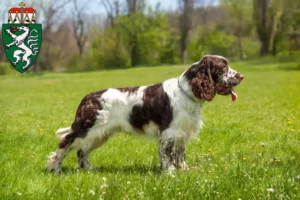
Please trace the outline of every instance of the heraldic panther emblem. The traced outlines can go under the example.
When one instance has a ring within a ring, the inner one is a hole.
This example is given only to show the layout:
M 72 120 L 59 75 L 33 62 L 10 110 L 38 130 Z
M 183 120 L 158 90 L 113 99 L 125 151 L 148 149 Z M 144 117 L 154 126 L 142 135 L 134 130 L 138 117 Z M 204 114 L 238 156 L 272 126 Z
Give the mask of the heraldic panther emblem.
M 40 50 L 42 39 L 42 24 L 35 24 L 36 13 L 33 8 L 25 8 L 25 4 L 22 2 L 19 4 L 20 8 L 11 8 L 8 13 L 8 24 L 2 24 L 2 39 L 5 53 L 9 61 L 11 62 L 15 69 L 22 73 L 26 71 L 33 65 L 37 58 L 38 54 Z

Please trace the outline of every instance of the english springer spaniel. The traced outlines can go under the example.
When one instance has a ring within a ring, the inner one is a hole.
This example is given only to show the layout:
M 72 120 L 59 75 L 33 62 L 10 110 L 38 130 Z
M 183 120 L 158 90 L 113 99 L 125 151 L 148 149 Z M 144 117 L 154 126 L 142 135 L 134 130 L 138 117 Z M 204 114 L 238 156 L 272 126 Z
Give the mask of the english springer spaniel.
M 186 154 L 185 147 L 189 140 L 198 133 L 202 125 L 201 116 L 201 110 L 205 101 L 211 101 L 216 94 L 227 95 L 231 94 L 233 102 L 238 98 L 232 87 L 237 86 L 243 79 L 243 75 L 230 68 L 227 61 L 224 57 L 213 55 L 208 55 L 203 57 L 200 61 L 195 63 L 177 78 L 173 78 L 157 84 L 147 86 L 120 88 L 111 88 L 91 93 L 85 96 L 78 107 L 74 121 L 71 127 L 59 129 L 56 134 L 60 139 L 58 149 L 50 154 L 47 165 L 49 170 L 60 174 L 63 160 L 71 150 L 77 150 L 78 163 L 81 168 L 93 169 L 88 161 L 88 157 L 91 151 L 101 146 L 112 136 L 117 132 L 122 132 L 130 134 L 146 135 L 150 135 L 158 139 L 159 147 L 159 155 L 161 168 L 171 172 L 178 168 L 187 169 L 185 158 Z

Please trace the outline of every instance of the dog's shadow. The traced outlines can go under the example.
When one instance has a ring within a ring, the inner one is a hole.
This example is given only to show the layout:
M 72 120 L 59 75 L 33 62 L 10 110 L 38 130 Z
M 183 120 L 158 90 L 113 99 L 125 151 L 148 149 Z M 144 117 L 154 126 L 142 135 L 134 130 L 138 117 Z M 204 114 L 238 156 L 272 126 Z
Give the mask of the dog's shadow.
M 161 174 L 162 172 L 159 166 L 153 165 L 139 165 L 135 164 L 133 165 L 117 166 L 111 165 L 107 165 L 95 167 L 91 170 L 81 169 L 77 167 L 72 168 L 66 167 L 62 167 L 62 174 L 67 174 L 86 173 L 86 172 L 93 173 L 112 173 L 135 174 L 150 174 L 148 173 L 157 174 Z
M 143 174 L 153 173 L 158 174 L 156 173 L 161 173 L 160 167 L 153 165 L 138 165 L 134 164 L 136 165 L 130 165 L 117 167 L 112 165 L 95 167 L 92 171 L 96 172 L 109 173 L 113 173 L 120 172 L 126 174 L 130 174 L 134 173 Z

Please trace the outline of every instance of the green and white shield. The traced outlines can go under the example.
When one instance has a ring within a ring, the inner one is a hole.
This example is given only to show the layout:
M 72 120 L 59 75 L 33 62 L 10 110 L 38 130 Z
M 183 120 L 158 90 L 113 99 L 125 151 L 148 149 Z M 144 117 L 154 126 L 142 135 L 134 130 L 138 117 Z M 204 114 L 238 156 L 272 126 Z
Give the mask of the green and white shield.
M 16 70 L 22 73 L 26 71 L 33 65 L 36 60 L 41 47 L 42 37 L 42 24 L 2 24 L 2 35 L 3 47 L 5 52 L 8 59 L 12 64 Z

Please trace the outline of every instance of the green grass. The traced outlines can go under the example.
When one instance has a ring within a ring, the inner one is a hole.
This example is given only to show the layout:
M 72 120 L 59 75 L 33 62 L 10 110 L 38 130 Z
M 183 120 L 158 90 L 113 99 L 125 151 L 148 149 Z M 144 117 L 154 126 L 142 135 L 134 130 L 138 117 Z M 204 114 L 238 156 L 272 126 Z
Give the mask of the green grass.
M 0 199 L 144 199 L 300 199 L 300 71 L 292 70 L 298 67 L 298 62 L 257 64 L 245 63 L 232 63 L 231 66 L 244 74 L 245 78 L 241 85 L 236 88 L 239 98 L 234 104 L 229 97 L 218 96 L 203 107 L 203 120 L 206 125 L 199 137 L 191 141 L 187 148 L 187 161 L 190 171 L 178 171 L 171 176 L 160 172 L 156 142 L 128 136 L 122 134 L 112 139 L 103 147 L 93 152 L 90 157 L 91 164 L 99 168 L 95 171 L 79 170 L 75 153 L 71 153 L 65 160 L 62 175 L 54 175 L 45 171 L 47 155 L 56 148 L 58 141 L 55 136 L 57 128 L 69 126 L 72 122 L 77 107 L 82 97 L 87 93 L 104 88 L 150 84 L 180 75 L 187 66 L 171 66 L 70 74 L 46 74 L 38 76 L 29 75 L 0 77 Z

